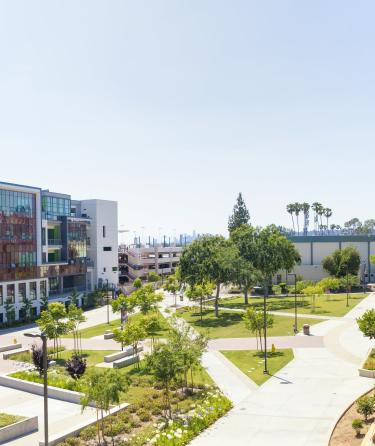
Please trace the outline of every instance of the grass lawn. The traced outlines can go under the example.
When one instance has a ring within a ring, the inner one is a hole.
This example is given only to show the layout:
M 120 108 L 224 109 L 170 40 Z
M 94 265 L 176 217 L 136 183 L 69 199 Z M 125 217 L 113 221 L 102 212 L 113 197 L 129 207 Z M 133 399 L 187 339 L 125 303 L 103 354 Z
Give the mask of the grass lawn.
M 24 419 L 25 417 L 18 416 L 6 414 L 7 413 L 0 413 L 0 428 L 2 428 L 8 426 Z
M 105 323 L 101 324 L 91 327 L 80 330 L 80 335 L 81 333 L 82 338 L 90 338 L 98 336 L 103 335 L 106 330 L 112 330 L 116 328 L 120 328 L 120 319 L 114 321 L 111 321 L 109 324 Z M 167 322 L 163 316 L 158 312 L 161 323 L 162 329 L 157 333 L 156 337 L 165 337 L 168 330 L 169 326 Z M 140 313 L 132 315 L 128 319 L 134 322 L 142 318 L 144 316 Z M 73 338 L 73 334 L 68 334 L 70 335 L 64 336 L 67 338 Z
M 338 294 L 333 294 L 317 296 L 315 299 L 315 312 L 312 306 L 312 299 L 309 297 L 297 297 L 297 301 L 298 313 L 305 314 L 314 314 L 332 316 L 343 316 L 365 298 L 369 295 L 366 293 L 353 293 L 349 295 L 349 305 L 347 308 L 346 303 L 347 297 L 346 293 L 340 293 Z M 267 298 L 268 306 L 269 311 L 294 312 L 294 296 L 290 296 L 288 297 L 271 297 Z M 221 300 L 220 305 L 229 308 L 239 308 L 244 309 L 247 307 L 244 303 L 244 297 L 237 297 L 235 298 L 225 299 Z M 251 296 L 249 299 L 249 306 L 252 306 L 256 308 L 263 308 L 263 297 L 259 296 Z
M 203 321 L 200 321 L 200 314 L 198 308 L 185 308 L 177 311 L 177 315 L 184 318 L 188 322 L 199 332 L 205 335 L 212 339 L 225 338 L 230 338 L 253 337 L 252 333 L 246 329 L 245 324 L 242 319 L 243 314 L 220 310 L 219 314 L 219 318 L 216 318 L 213 310 L 204 310 L 203 315 Z M 281 336 L 294 335 L 293 331 L 294 317 L 278 316 L 274 316 L 274 326 L 266 331 L 269 336 Z M 300 317 L 298 319 L 299 328 L 304 324 L 312 325 L 322 321 Z
M 268 362 L 269 375 L 263 374 L 264 362 L 263 353 L 254 350 L 238 351 L 221 351 L 221 353 L 245 374 L 257 384 L 260 385 L 266 381 L 273 375 L 274 375 L 294 358 L 292 349 L 284 349 L 273 352 L 268 352 L 267 356 Z

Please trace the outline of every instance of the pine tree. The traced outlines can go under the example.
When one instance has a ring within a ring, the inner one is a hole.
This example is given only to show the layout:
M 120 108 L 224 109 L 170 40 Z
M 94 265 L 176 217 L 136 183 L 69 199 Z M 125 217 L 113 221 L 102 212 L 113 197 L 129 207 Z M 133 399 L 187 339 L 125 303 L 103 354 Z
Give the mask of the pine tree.
M 229 217 L 228 226 L 228 230 L 230 234 L 234 229 L 239 227 L 244 224 L 248 223 L 250 219 L 250 215 L 242 196 L 240 192 L 237 198 L 237 201 L 233 209 L 233 214 Z

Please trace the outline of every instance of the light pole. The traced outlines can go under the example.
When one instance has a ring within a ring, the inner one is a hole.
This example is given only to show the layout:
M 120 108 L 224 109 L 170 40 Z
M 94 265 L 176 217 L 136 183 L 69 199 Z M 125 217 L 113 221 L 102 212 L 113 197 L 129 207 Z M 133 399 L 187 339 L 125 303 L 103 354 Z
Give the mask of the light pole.
M 264 334 L 264 368 L 263 373 L 268 375 L 269 374 L 267 364 L 267 319 L 266 304 L 266 300 L 268 293 L 268 282 L 265 282 L 264 287 L 264 296 L 263 307 L 263 311 L 264 321 L 263 319 L 264 327 L 263 326 Z
M 37 332 L 33 333 L 32 331 L 28 333 L 24 333 L 24 336 L 34 338 L 41 338 L 43 345 L 43 359 L 44 393 L 44 442 L 45 446 L 48 446 L 48 390 L 47 367 L 48 369 L 47 348 L 47 335 L 43 332 L 39 333 Z
M 289 273 L 288 276 L 294 276 L 294 293 L 295 315 L 294 332 L 295 334 L 298 333 L 297 320 L 297 274 L 295 273 Z
M 106 289 L 106 293 L 107 309 L 107 324 L 111 323 L 110 322 L 109 317 L 109 295 L 108 297 L 109 286 L 108 279 L 106 279 L 107 286 Z
M 348 266 L 347 264 L 346 271 L 346 277 L 347 293 L 347 297 L 346 306 L 349 307 L 349 277 Z

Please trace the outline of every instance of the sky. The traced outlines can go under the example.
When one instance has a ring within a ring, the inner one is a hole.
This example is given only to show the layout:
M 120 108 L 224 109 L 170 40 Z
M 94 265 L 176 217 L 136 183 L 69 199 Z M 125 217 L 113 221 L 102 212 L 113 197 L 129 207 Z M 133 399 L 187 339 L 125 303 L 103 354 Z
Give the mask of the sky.
M 242 192 L 255 225 L 274 224 L 291 226 L 290 216 L 285 211 L 286 204 L 294 201 L 321 202 L 333 210 L 332 223 L 341 224 L 353 217 L 375 218 L 373 209 L 374 121 L 375 87 L 374 77 L 375 5 L 374 1 L 318 0 L 312 2 L 296 0 L 132 0 L 0 0 L 0 180 L 37 186 L 72 195 L 76 199 L 99 198 L 119 201 L 119 227 L 139 234 L 226 233 L 227 221 L 238 193 Z

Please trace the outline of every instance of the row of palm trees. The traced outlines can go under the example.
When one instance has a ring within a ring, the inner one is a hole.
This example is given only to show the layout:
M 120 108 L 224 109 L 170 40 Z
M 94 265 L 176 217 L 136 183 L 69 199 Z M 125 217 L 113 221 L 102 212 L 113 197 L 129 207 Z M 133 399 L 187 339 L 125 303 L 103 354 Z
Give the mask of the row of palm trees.
M 303 203 L 295 202 L 296 203 L 291 203 L 286 206 L 287 212 L 291 215 L 293 227 L 293 231 L 296 232 L 296 226 L 297 228 L 297 233 L 300 234 L 300 224 L 299 219 L 300 215 L 303 215 L 303 234 L 307 234 L 309 228 L 310 210 L 314 211 L 314 231 L 321 231 L 329 227 L 329 218 L 333 215 L 332 209 L 325 207 L 319 202 L 315 202 L 311 204 L 304 202 Z M 327 219 L 326 220 L 326 224 L 323 223 L 323 218 Z

